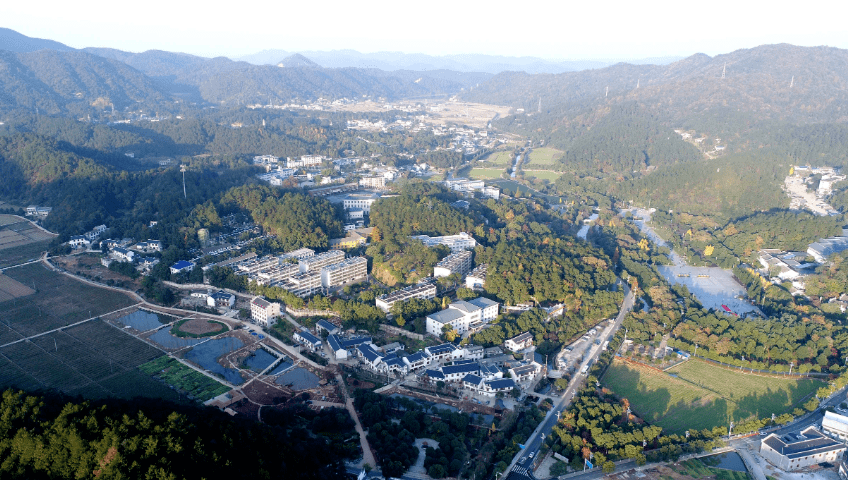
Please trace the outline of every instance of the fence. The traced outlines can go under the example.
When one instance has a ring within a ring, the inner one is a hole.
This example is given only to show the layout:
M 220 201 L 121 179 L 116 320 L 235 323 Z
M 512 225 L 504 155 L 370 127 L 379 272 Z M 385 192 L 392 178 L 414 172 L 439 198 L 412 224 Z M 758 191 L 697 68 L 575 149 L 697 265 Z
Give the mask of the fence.
M 422 334 L 413 333 L 400 328 L 382 324 L 378 327 L 385 332 L 394 335 L 401 335 L 406 336 L 413 339 L 421 341 L 425 338 Z
M 294 309 L 287 305 L 285 311 L 294 317 L 319 316 L 337 316 L 336 312 L 332 310 L 322 310 L 300 309 Z

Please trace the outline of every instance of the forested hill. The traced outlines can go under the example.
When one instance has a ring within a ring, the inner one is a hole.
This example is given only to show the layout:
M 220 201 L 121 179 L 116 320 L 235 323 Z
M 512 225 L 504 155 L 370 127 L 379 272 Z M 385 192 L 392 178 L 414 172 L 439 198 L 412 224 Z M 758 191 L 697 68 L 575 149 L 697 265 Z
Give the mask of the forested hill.
M 0 50 L 0 110 L 23 110 L 32 113 L 82 115 L 91 108 L 104 109 L 113 105 L 117 109 L 133 106 L 137 103 L 157 104 L 168 101 L 169 95 L 155 81 L 136 70 L 120 62 L 78 51 L 62 52 L 54 50 L 41 50 L 32 52 L 16 53 Z
M 543 113 L 560 109 L 564 105 L 588 107 L 614 104 L 628 100 L 635 101 L 672 122 L 680 122 L 693 116 L 721 107 L 744 110 L 764 118 L 809 121 L 848 121 L 848 51 L 829 47 L 801 47 L 785 44 L 755 47 L 713 57 L 697 54 L 666 66 L 620 64 L 603 69 L 550 75 L 532 75 L 510 72 L 497 75 L 490 81 L 462 95 L 467 100 L 511 106 L 535 113 L 541 96 Z

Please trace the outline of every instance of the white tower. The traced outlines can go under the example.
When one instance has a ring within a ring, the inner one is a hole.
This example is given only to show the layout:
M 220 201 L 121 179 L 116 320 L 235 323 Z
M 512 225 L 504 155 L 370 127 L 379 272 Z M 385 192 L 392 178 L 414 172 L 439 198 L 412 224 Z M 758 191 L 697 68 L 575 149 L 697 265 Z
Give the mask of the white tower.
M 181 165 L 181 169 L 183 180 L 184 196 L 187 200 L 187 196 L 185 182 L 185 175 L 186 167 L 185 165 Z
M 793 88 L 794 84 L 794 74 L 791 79 L 790 86 L 790 88 Z
M 724 79 L 725 79 L 726 69 L 726 61 L 725 63 L 722 72 L 722 74 L 721 78 Z
M 609 96 L 608 95 L 608 91 L 609 89 L 607 85 L 605 92 L 605 97 Z

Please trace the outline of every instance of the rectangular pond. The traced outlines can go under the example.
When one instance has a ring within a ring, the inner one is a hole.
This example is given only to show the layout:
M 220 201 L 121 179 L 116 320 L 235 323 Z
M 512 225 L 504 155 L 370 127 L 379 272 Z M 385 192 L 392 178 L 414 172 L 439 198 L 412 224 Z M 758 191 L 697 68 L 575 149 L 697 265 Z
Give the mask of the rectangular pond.
M 245 381 L 238 369 L 228 368 L 224 367 L 218 363 L 217 359 L 226 354 L 241 348 L 244 344 L 240 339 L 233 337 L 223 337 L 207 341 L 194 347 L 186 353 L 185 358 L 195 363 L 208 371 L 216 374 L 232 384 L 237 385 Z
M 117 321 L 124 325 L 129 326 L 139 331 L 143 332 L 155 329 L 160 327 L 168 322 L 161 319 L 159 314 L 143 310 L 138 310 L 117 319 Z M 170 317 L 164 316 L 166 319 Z

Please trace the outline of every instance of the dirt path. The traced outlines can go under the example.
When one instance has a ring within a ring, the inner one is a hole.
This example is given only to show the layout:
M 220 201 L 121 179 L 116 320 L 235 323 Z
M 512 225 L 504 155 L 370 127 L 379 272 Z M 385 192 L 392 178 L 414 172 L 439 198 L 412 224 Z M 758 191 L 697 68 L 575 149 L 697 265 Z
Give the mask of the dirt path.
M 336 379 L 340 387 L 341 392 L 345 399 L 345 404 L 348 411 L 355 423 L 355 429 L 360 437 L 360 441 L 363 452 L 363 463 L 366 463 L 376 468 L 376 462 L 366 436 L 354 407 L 352 398 L 348 395 L 347 387 L 341 374 L 337 374 Z M 358 467 L 362 467 L 364 465 L 358 465 Z

